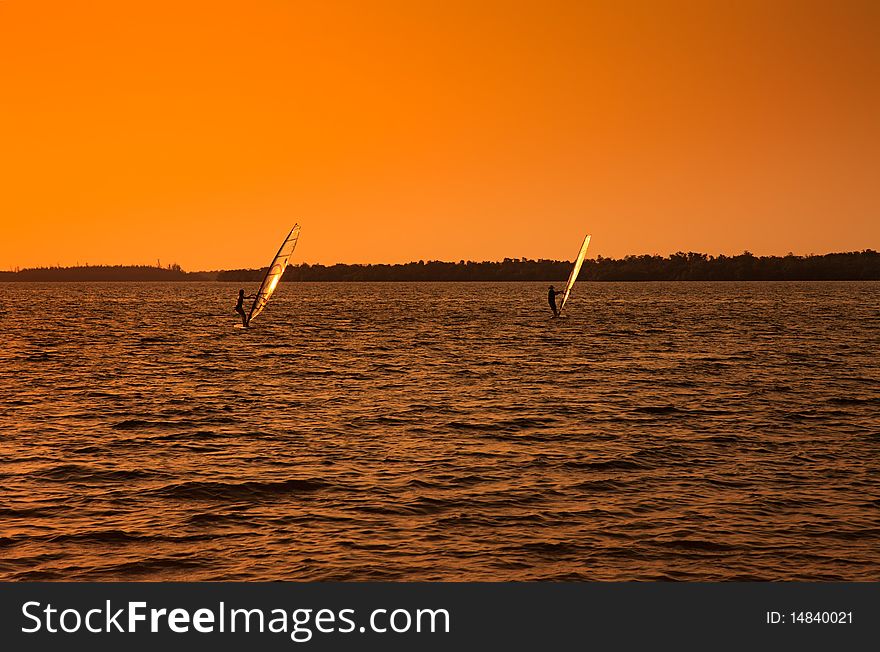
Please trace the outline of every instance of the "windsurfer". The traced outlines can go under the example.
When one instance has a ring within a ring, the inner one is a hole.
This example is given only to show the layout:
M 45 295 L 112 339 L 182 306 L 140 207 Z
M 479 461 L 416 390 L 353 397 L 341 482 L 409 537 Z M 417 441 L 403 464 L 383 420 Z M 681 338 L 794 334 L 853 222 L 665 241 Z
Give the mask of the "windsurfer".
M 236 306 L 235 307 L 235 311 L 241 316 L 243 328 L 248 326 L 248 319 L 243 307 L 243 301 L 246 299 L 255 298 L 255 295 L 251 295 L 245 296 L 245 291 L 242 289 L 240 289 Z
M 561 291 L 556 291 L 552 285 L 550 285 L 548 293 L 548 302 L 554 314 L 554 317 L 558 317 L 559 313 L 557 306 L 556 300 L 556 296 L 560 295 L 565 293 Z

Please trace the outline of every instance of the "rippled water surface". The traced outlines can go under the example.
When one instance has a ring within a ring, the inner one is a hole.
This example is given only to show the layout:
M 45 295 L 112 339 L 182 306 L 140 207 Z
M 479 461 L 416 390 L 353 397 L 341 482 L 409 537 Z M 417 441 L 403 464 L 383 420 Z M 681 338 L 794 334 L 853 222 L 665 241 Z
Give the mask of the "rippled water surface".
M 880 579 L 880 283 L 701 283 L 579 284 L 565 319 L 548 320 L 545 284 L 283 284 L 270 306 L 248 331 L 233 328 L 236 284 L 25 284 L 0 284 L 5 319 L 0 344 L 0 579 L 29 580 L 423 580 Z

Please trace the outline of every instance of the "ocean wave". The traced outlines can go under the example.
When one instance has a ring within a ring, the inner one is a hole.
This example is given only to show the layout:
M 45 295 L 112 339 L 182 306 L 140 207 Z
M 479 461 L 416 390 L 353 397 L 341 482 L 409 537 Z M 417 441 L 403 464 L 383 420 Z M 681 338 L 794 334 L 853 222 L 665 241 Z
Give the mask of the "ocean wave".
M 64 483 L 87 483 L 91 482 L 106 483 L 115 483 L 152 477 L 160 474 L 159 472 L 136 469 L 116 469 L 100 468 L 78 464 L 64 464 L 56 466 L 40 469 L 33 472 L 32 477 Z
M 190 481 L 171 484 L 161 488 L 149 490 L 148 494 L 168 499 L 207 500 L 205 501 L 252 500 L 269 499 L 288 494 L 300 494 L 327 490 L 333 487 L 331 483 L 316 479 L 290 479 L 277 481 L 256 481 L 234 482 L 206 481 Z

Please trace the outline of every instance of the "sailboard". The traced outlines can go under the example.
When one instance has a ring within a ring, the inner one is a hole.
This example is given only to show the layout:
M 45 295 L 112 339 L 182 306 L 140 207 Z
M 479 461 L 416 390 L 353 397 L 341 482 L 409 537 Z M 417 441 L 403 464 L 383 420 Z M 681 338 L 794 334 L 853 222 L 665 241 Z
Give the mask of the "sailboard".
M 570 295 L 572 289 L 576 281 L 581 268 L 592 236 L 588 234 L 585 238 L 578 254 L 571 272 L 562 297 L 561 303 L 558 309 L 560 315 Z
M 265 275 L 249 312 L 247 320 L 248 324 L 263 311 L 282 277 L 291 256 L 296 246 L 300 231 L 300 227 L 297 223 L 291 230 L 281 245 Z

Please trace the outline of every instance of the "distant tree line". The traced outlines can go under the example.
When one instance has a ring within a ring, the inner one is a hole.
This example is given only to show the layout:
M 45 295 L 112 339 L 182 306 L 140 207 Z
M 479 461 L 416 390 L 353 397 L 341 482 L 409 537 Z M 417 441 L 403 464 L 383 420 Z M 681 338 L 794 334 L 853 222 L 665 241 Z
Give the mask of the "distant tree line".
M 388 281 L 523 281 L 567 278 L 572 263 L 563 261 L 515 259 L 508 259 L 501 262 L 484 262 L 462 261 L 457 263 L 437 261 L 421 261 L 402 264 L 336 264 L 331 266 L 302 264 L 289 266 L 285 272 L 283 281 L 343 281 L 348 282 L 371 281 L 375 282 Z M 241 281 L 260 280 L 264 270 L 231 270 L 218 273 L 217 280 Z
M 16 272 L 0 272 L 0 280 L 13 281 L 44 281 L 48 282 L 61 281 L 165 281 L 214 280 L 216 273 L 197 272 L 193 273 L 184 272 L 179 264 L 171 264 L 165 267 L 141 265 L 123 266 L 102 266 L 44 267 L 22 269 Z
M 621 259 L 599 257 L 585 261 L 580 276 L 581 280 L 604 281 L 659 281 L 810 280 L 880 280 L 880 253 L 872 250 L 805 256 L 755 256 L 749 252 L 734 256 L 679 252 L 666 257 L 657 255 L 627 256 Z M 460 261 L 456 263 L 437 261 L 421 261 L 402 264 L 358 264 L 312 265 L 304 263 L 287 267 L 283 281 L 565 281 L 571 269 L 571 261 L 516 259 L 506 258 L 499 262 Z M 259 282 L 266 269 L 244 269 L 204 272 L 185 272 L 176 264 L 165 268 L 145 266 L 94 266 L 31 268 L 13 272 L 0 272 L 0 280 L 11 281 L 210 281 Z
M 784 256 L 755 256 L 748 251 L 736 256 L 714 256 L 692 252 L 679 252 L 666 257 L 646 255 L 638 256 L 628 256 L 622 259 L 609 259 L 600 257 L 593 261 L 586 261 L 582 273 L 587 279 L 601 281 L 689 280 L 697 281 L 748 280 L 880 280 L 880 253 L 869 249 L 859 252 L 833 253 L 822 255 L 798 256 L 791 254 Z
M 599 257 L 585 260 L 579 278 L 583 280 L 612 281 L 689 280 L 693 281 L 732 280 L 880 280 L 880 254 L 872 249 L 859 252 L 806 256 L 755 256 L 748 252 L 735 256 L 711 256 L 706 254 L 680 252 L 665 257 L 657 255 L 627 256 L 621 259 Z M 283 280 L 306 281 L 565 281 L 571 270 L 571 261 L 516 259 L 506 258 L 499 262 L 460 261 L 456 263 L 436 261 L 423 261 L 392 265 L 380 264 L 292 265 L 287 268 Z M 260 281 L 264 270 L 230 270 L 217 273 L 217 281 Z

